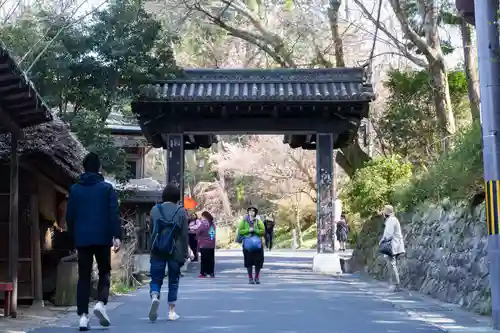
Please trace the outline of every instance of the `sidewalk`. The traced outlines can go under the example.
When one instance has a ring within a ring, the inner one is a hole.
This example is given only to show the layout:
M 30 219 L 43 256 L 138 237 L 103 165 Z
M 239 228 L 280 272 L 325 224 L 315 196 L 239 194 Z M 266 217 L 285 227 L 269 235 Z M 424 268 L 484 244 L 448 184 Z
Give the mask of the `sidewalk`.
M 17 318 L 5 318 L 0 315 L 0 333 L 22 333 L 39 327 L 43 327 L 52 325 L 69 313 L 69 312 L 76 311 L 76 307 L 59 307 L 49 306 L 43 307 L 20 306 L 18 309 Z
M 5 318 L 0 314 L 0 333 L 25 333 L 38 328 L 53 327 L 62 323 L 66 323 L 67 326 L 74 326 L 76 319 L 76 306 L 60 307 L 48 305 L 43 307 L 20 306 L 18 309 L 17 318 Z M 111 311 L 124 303 L 114 298 L 123 299 L 127 294 L 111 296 L 107 308 Z M 193 264 L 189 263 L 183 271 L 189 274 L 193 269 Z M 89 307 L 92 307 L 96 302 L 91 302 Z
M 367 293 L 375 298 L 391 304 L 394 308 L 407 313 L 411 318 L 428 323 L 446 332 L 453 333 L 498 333 L 499 331 L 492 329 L 490 318 L 485 316 L 481 316 L 462 309 L 459 305 L 442 302 L 418 292 L 405 290 L 397 293 L 390 291 L 390 287 L 388 283 L 375 280 L 365 274 L 347 274 L 335 279 L 346 282 L 359 290 Z

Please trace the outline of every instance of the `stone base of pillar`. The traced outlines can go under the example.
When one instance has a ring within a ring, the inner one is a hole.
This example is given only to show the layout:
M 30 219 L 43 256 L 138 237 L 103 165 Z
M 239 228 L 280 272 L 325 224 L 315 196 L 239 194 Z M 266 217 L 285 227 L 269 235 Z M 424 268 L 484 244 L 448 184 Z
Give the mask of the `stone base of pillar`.
M 40 308 L 44 308 L 45 306 L 44 300 L 36 300 L 38 301 L 33 301 L 31 308 L 39 309 Z
M 321 253 L 315 255 L 313 261 L 313 272 L 325 275 L 331 275 L 336 276 L 342 274 L 342 270 L 338 253 Z

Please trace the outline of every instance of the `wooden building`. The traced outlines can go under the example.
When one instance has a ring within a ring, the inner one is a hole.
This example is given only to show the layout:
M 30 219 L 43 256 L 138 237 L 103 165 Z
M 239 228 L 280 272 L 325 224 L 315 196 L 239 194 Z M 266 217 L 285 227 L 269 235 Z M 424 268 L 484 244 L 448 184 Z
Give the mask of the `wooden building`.
M 17 152 L 18 142 L 24 138 L 23 128 L 41 124 L 52 120 L 52 116 L 48 109 L 33 86 L 31 82 L 21 70 L 6 48 L 4 44 L 0 42 L 0 133 L 10 140 L 6 153 L 10 166 L 2 173 L 5 177 L 1 184 L 10 184 L 6 190 L 9 195 L 3 194 L 4 200 L 1 206 L 5 207 L 1 218 L 3 230 L 0 234 L 5 237 L 0 243 L 0 248 L 4 259 L 3 263 L 4 267 L 0 282 L 3 292 L 11 295 L 10 315 L 16 317 L 18 292 L 18 272 L 22 265 L 19 261 L 19 221 L 19 161 Z M 37 271 L 30 267 L 34 275 L 40 276 L 40 266 Z
M 137 240 L 137 254 L 148 253 L 150 249 L 150 243 L 149 214 L 153 206 L 161 200 L 161 194 L 164 184 L 147 177 L 145 168 L 146 156 L 149 151 L 153 148 L 143 133 L 135 118 L 128 118 L 118 111 L 114 111 L 109 116 L 106 123 L 106 127 L 111 133 L 116 147 L 124 149 L 127 154 L 127 162 L 131 179 L 128 183 L 123 186 L 116 186 L 124 192 L 123 198 L 120 206 L 122 218 L 127 219 L 132 219 L 135 221 Z M 183 146 L 185 150 L 194 150 L 201 147 L 207 148 L 217 141 L 217 137 L 211 134 L 209 135 L 185 135 L 183 138 Z M 156 137 L 152 140 L 158 140 L 161 138 Z
M 149 252 L 149 240 L 150 236 L 149 223 L 149 213 L 154 204 L 160 201 L 161 195 L 162 184 L 149 178 L 145 178 L 145 161 L 146 155 L 152 147 L 148 143 L 136 121 L 125 117 L 120 112 L 112 112 L 108 118 L 106 126 L 108 130 L 110 130 L 116 147 L 124 149 L 127 154 L 127 163 L 131 180 L 123 186 L 118 186 L 118 190 L 120 190 L 124 193 L 120 208 L 122 218 L 134 221 L 137 239 L 136 253 L 145 253 Z
M 144 177 L 145 157 L 147 153 L 151 148 L 147 141 L 144 137 L 140 128 L 133 119 L 129 119 L 116 110 L 108 116 L 106 123 L 106 127 L 111 133 L 115 146 L 118 148 L 124 149 L 127 154 L 127 163 L 130 175 L 132 179 L 139 179 Z
M 58 118 L 50 122 L 29 128 L 24 130 L 24 139 L 19 141 L 18 149 L 19 163 L 19 216 L 18 223 L 19 229 L 18 299 L 26 301 L 43 301 L 44 293 L 49 293 L 55 289 L 55 279 L 57 267 L 60 257 L 69 254 L 70 248 L 61 249 L 52 243 L 51 232 L 56 224 L 56 229 L 65 229 L 64 217 L 65 213 L 64 204 L 66 200 L 70 186 L 81 172 L 82 159 L 86 151 L 77 139 L 70 132 L 68 126 Z M 9 155 L 11 144 L 10 135 L 0 135 L 0 230 L 8 230 L 9 203 Z M 7 281 L 9 277 L 8 263 L 9 251 L 8 245 L 9 236 L 8 232 L 0 232 L 0 281 Z
M 121 214 L 123 219 L 132 219 L 134 222 L 136 235 L 137 239 L 136 254 L 140 254 L 149 253 L 150 249 L 150 245 L 151 231 L 149 221 L 149 215 L 151 210 L 155 204 L 161 202 L 161 193 L 163 185 L 156 181 L 149 178 L 143 179 L 131 179 L 125 187 L 125 194 L 120 206 Z

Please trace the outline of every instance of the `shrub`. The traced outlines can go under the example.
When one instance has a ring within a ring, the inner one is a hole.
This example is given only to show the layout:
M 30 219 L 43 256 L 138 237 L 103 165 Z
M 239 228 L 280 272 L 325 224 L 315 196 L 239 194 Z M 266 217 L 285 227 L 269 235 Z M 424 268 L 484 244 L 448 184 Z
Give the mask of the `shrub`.
M 359 213 L 361 218 L 367 218 L 380 211 L 383 206 L 391 201 L 395 191 L 399 185 L 408 183 L 412 175 L 412 168 L 411 164 L 405 162 L 398 156 L 391 156 L 390 158 L 378 157 L 369 162 L 362 168 L 358 170 L 341 194 L 342 201 L 347 212 L 352 212 Z
M 460 133 L 454 140 L 454 148 L 447 153 L 442 155 L 432 167 L 417 174 L 409 183 L 401 185 L 394 193 L 392 201 L 397 203 L 400 210 L 408 210 L 426 201 L 436 202 L 446 199 L 457 200 L 468 199 L 483 188 L 483 168 L 481 138 L 481 128 L 479 122 L 475 122 L 468 128 Z

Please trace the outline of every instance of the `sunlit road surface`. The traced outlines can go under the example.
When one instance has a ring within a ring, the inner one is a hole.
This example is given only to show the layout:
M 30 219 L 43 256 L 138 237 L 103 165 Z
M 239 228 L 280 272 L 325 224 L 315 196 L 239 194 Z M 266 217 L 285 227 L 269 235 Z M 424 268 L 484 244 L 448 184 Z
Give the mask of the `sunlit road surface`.
M 312 259 L 316 254 L 316 250 L 306 249 L 290 250 L 292 249 L 274 249 L 271 251 L 266 251 L 265 254 L 266 258 L 277 258 L 275 257 L 284 258 L 295 258 L 299 259 L 304 258 L 308 258 L 310 259 L 309 263 L 312 264 Z M 222 258 L 227 257 L 242 257 L 242 249 L 232 249 L 230 250 L 217 250 L 217 256 Z M 337 252 L 340 258 L 348 258 L 352 256 L 352 250 L 349 249 L 344 252 Z
M 418 316 L 419 302 L 409 308 L 395 306 L 396 303 L 409 304 L 413 301 L 389 292 L 386 288 L 372 287 L 353 276 L 335 278 L 317 275 L 311 272 L 311 264 L 314 251 L 278 251 L 266 252 L 265 268 L 261 275 L 262 285 L 249 285 L 240 250 L 217 252 L 217 275 L 215 279 L 199 279 L 196 274 L 197 266 L 193 266 L 190 273 L 182 278 L 177 309 L 181 318 L 175 322 L 166 321 L 167 303 L 161 304 L 157 323 L 150 323 L 147 317 L 150 303 L 147 286 L 132 294 L 115 298 L 108 306 L 112 326 L 106 329 L 99 327 L 96 319 L 92 318 L 92 330 L 105 330 L 110 332 L 131 333 L 167 332 L 186 333 L 202 332 L 273 333 L 410 333 L 443 332 L 444 330 L 432 324 L 432 318 L 440 318 L 442 313 L 436 312 L 430 320 Z M 77 321 L 76 314 L 72 314 L 53 327 L 33 330 L 38 333 L 75 332 Z M 458 325 L 451 320 L 450 327 L 459 332 L 485 332 Z M 410 315 L 412 308 L 418 315 Z M 162 293 L 162 298 L 166 300 L 166 293 Z M 392 302 L 387 300 L 395 296 Z

